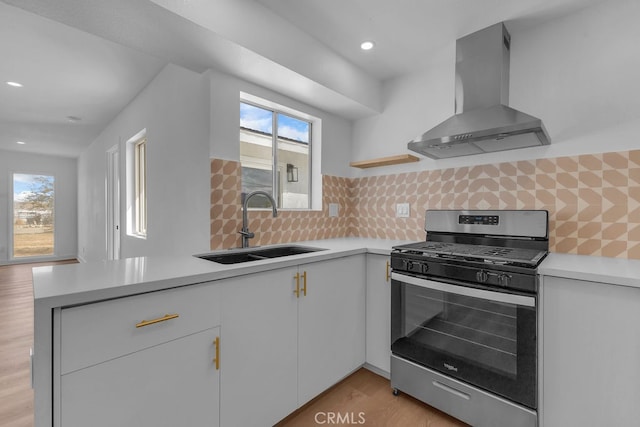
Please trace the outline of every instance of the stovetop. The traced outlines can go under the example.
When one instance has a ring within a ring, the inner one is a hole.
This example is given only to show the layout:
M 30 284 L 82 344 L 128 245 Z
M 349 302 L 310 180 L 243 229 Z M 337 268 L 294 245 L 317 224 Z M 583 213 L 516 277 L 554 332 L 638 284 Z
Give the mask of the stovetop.
M 406 275 L 438 281 L 444 281 L 460 285 L 493 289 L 500 288 L 510 292 L 522 292 L 534 294 L 538 291 L 537 267 L 547 254 L 549 249 L 548 232 L 548 212 L 533 210 L 426 210 L 425 215 L 426 241 L 394 247 L 391 256 L 392 275 Z
M 525 264 L 533 267 L 537 266 L 546 255 L 548 251 L 534 249 L 511 247 L 492 246 L 476 244 L 453 243 L 434 241 L 427 241 L 394 247 L 395 253 L 404 253 L 450 259 L 470 260 L 498 264 Z

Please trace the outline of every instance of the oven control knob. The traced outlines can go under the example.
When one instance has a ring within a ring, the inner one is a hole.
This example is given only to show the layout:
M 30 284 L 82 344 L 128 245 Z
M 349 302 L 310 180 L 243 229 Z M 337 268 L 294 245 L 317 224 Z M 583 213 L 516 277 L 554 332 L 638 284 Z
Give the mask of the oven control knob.
M 506 274 L 500 274 L 498 277 L 498 284 L 503 287 L 508 287 L 510 284 L 511 278 L 512 277 Z
M 485 283 L 488 279 L 489 276 L 487 272 L 483 270 L 481 270 L 476 273 L 476 277 L 477 281 L 481 283 Z
M 413 262 L 409 263 L 409 269 L 408 269 L 410 272 L 421 273 L 422 269 L 422 267 L 421 263 L 417 262 Z
M 427 273 L 429 268 L 427 264 L 422 264 L 422 273 L 425 274 Z
M 412 271 L 413 271 L 415 264 L 414 262 L 410 261 L 406 260 L 408 261 L 404 261 L 404 265 L 405 271 L 411 272 Z

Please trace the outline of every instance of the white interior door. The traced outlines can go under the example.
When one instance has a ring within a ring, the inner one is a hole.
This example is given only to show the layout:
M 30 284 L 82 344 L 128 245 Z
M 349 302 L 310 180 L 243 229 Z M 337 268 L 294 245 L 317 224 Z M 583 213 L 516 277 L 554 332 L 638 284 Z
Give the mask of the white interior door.
M 107 256 L 109 260 L 119 259 L 120 255 L 120 190 L 119 157 L 119 149 L 117 145 L 107 151 L 107 177 L 106 182 L 107 226 L 106 230 L 107 252 Z

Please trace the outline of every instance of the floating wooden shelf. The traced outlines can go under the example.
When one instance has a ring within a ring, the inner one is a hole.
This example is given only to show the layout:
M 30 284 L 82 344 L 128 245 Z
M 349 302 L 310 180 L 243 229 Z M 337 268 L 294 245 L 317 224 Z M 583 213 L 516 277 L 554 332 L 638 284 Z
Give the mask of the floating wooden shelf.
M 368 168 L 383 166 L 387 166 L 391 165 L 415 162 L 419 161 L 418 157 L 408 154 L 387 157 L 368 160 L 363 161 L 351 162 L 349 166 L 363 169 Z

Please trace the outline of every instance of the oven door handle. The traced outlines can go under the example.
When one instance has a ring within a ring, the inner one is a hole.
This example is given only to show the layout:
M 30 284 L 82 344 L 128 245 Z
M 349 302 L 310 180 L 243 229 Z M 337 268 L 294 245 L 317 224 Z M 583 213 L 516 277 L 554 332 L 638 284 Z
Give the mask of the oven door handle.
M 534 297 L 502 292 L 498 292 L 457 285 L 426 279 L 419 278 L 395 272 L 392 272 L 391 279 L 412 285 L 435 290 L 493 301 L 529 307 L 536 307 L 536 301 Z

